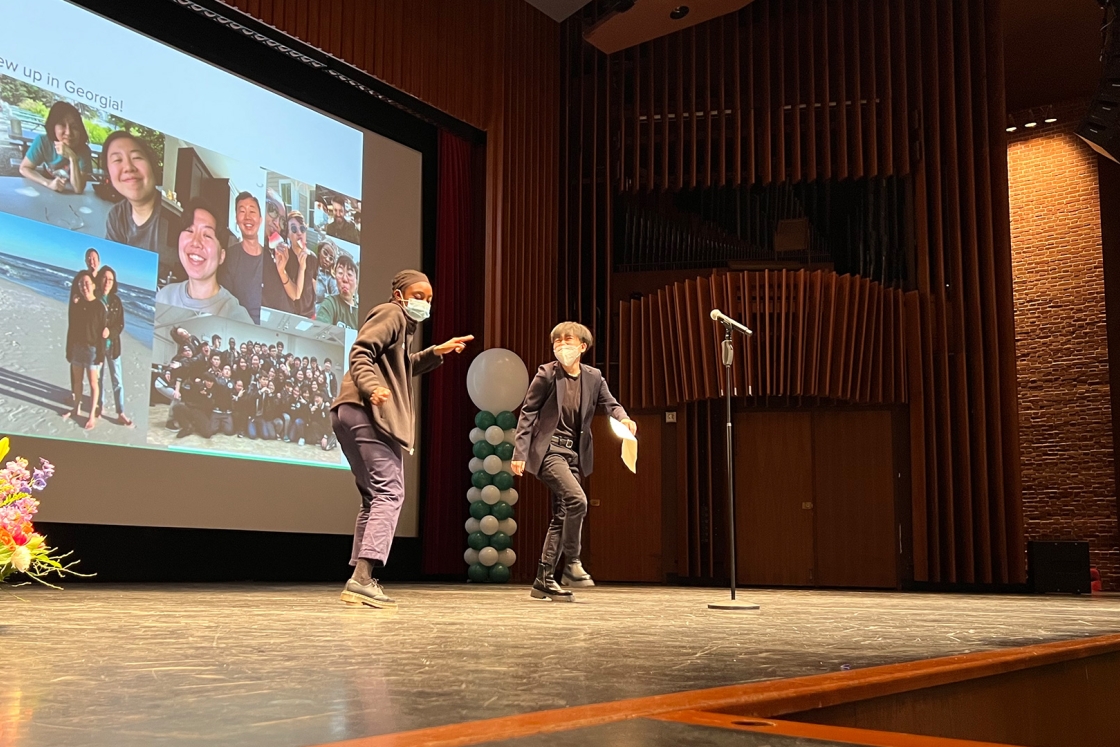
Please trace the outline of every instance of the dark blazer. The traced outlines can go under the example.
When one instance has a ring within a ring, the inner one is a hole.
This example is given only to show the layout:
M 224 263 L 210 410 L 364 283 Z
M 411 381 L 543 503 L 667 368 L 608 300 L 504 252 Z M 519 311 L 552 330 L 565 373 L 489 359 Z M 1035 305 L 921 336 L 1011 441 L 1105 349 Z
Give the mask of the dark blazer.
M 523 404 L 518 423 L 513 461 L 524 461 L 529 474 L 537 474 L 560 420 L 560 406 L 568 381 L 559 362 L 553 361 L 541 366 L 530 385 Z M 601 407 L 606 414 L 619 420 L 629 419 L 626 411 L 612 395 L 600 371 L 588 365 L 581 365 L 582 388 L 581 393 L 581 432 L 578 448 L 581 475 L 588 476 L 593 472 L 593 443 L 591 425 L 597 409 Z

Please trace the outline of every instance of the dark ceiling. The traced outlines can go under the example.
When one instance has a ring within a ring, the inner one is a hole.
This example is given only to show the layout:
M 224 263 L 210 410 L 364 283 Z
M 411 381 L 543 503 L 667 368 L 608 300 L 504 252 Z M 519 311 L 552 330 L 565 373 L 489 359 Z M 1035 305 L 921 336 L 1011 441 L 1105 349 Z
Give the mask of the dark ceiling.
M 1097 0 L 1002 0 L 1005 23 L 1005 59 L 1008 111 L 1012 112 L 1093 95 L 1100 76 L 1099 54 L 1101 43 L 1100 30 L 1102 12 Z

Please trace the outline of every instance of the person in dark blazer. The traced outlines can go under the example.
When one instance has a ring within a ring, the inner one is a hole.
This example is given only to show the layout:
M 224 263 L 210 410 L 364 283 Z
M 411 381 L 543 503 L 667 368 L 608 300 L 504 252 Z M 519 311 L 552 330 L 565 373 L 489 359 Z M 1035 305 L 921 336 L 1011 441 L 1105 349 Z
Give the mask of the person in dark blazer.
M 512 470 L 517 477 L 527 472 L 535 475 L 551 490 L 551 518 L 531 594 L 532 598 L 571 602 L 573 594 L 557 585 L 553 575 L 562 550 L 566 562 L 562 580 L 567 586 L 594 586 L 593 578 L 583 569 L 580 559 L 582 523 L 589 504 L 580 480 L 592 473 L 594 456 L 591 425 L 596 411 L 600 408 L 636 433 L 637 427 L 611 393 L 599 369 L 579 362 L 593 341 L 590 330 L 581 324 L 564 321 L 550 332 L 556 361 L 542 365 L 530 385 L 522 406 L 517 428 Z

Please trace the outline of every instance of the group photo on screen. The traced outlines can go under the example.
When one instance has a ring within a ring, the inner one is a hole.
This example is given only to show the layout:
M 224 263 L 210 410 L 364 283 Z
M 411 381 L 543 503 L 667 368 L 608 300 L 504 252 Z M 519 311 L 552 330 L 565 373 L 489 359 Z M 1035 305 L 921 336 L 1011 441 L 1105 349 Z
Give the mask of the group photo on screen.
M 252 162 L 265 156 L 213 116 L 215 128 L 185 128 L 202 140 L 227 144 L 228 152 L 170 132 L 180 120 L 154 116 L 161 126 L 125 118 L 119 101 L 91 103 L 15 77 L 0 74 L 0 311 L 7 312 L 5 347 L 0 362 L 0 432 L 338 466 L 344 462 L 331 431 L 329 410 L 345 367 L 347 348 L 361 322 L 358 296 L 362 200 L 356 194 L 283 174 Z M 222 339 L 222 350 L 211 350 L 215 337 Z M 352 166 L 360 173 L 361 151 Z
M 262 309 L 260 326 L 159 304 L 157 308 L 150 381 L 147 442 L 151 445 L 288 461 L 338 465 L 342 460 L 330 425 L 330 404 L 338 392 L 346 354 L 345 330 L 284 312 Z
M 148 372 L 152 354 L 155 301 L 156 256 L 151 253 L 0 212 L 0 312 L 5 320 L 4 352 L 0 360 L 0 432 L 143 446 L 147 423 Z

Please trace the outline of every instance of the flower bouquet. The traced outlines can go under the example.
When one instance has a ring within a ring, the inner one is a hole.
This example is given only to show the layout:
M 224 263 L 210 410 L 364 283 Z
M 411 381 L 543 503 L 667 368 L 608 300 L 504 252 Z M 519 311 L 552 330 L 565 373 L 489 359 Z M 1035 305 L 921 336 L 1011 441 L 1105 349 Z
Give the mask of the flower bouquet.
M 14 573 L 20 573 L 49 586 L 54 586 L 43 578 L 53 572 L 60 576 L 75 572 L 71 569 L 72 563 L 63 565 L 67 555 L 58 555 L 54 549 L 47 546 L 44 536 L 34 531 L 32 518 L 38 510 L 39 502 L 32 493 L 44 490 L 55 469 L 46 459 L 40 459 L 40 467 L 29 472 L 27 459 L 18 458 L 8 462 L 0 472 L 0 584 Z M 0 439 L 0 462 L 9 452 L 9 439 Z

